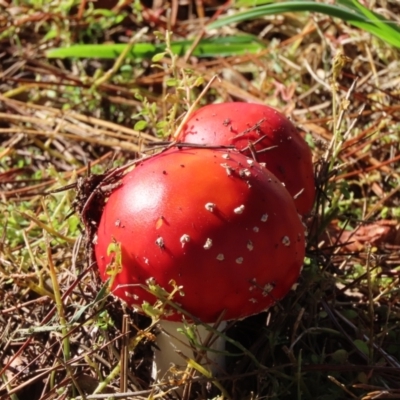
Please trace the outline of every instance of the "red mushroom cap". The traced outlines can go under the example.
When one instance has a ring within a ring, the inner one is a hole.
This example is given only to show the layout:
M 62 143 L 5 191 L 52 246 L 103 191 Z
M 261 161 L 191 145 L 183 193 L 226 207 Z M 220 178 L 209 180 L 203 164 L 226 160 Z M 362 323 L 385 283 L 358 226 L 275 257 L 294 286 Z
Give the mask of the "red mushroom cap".
M 213 104 L 200 108 L 191 115 L 177 138 L 178 142 L 214 145 L 233 145 L 240 150 L 247 149 L 244 154 L 250 157 L 249 143 L 255 143 L 254 147 L 257 152 L 257 161 L 263 164 L 285 184 L 286 188 L 293 197 L 299 213 L 305 215 L 311 211 L 315 197 L 315 188 L 311 149 L 294 126 L 283 114 L 272 108 L 264 105 L 239 102 L 226 103 Z
M 147 279 L 154 278 L 157 284 L 166 289 L 172 288 L 169 283 L 172 278 L 183 288 L 184 296 L 175 299 L 188 312 L 205 322 L 214 322 L 225 309 L 225 319 L 241 318 L 264 310 L 287 293 L 298 278 L 303 261 L 305 249 L 304 230 L 291 197 L 277 178 L 255 162 L 236 151 L 185 148 L 169 150 L 144 161 L 122 179 L 122 184 L 110 196 L 105 206 L 99 226 L 95 243 L 95 253 L 102 280 L 110 278 L 106 271 L 113 257 L 106 252 L 112 241 L 120 243 L 122 256 L 122 270 L 116 277 L 112 292 L 131 305 L 140 307 L 144 300 L 154 304 L 155 297 L 134 284 L 145 284 Z M 175 313 L 168 319 L 177 320 L 181 318 L 179 314 Z

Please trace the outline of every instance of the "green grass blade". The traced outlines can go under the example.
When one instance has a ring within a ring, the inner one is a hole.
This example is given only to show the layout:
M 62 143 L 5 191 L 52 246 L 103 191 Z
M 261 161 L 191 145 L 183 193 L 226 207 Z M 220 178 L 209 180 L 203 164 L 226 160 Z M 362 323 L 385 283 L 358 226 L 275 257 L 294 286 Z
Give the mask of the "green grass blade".
M 338 3 L 351 9 L 363 16 L 367 20 L 379 27 L 382 31 L 389 36 L 392 35 L 400 35 L 400 28 L 395 21 L 390 21 L 386 19 L 377 13 L 370 10 L 357 1 L 355 0 L 337 0 Z
M 102 45 L 96 44 L 90 45 L 73 45 L 69 47 L 64 47 L 51 49 L 46 52 L 46 57 L 51 58 L 66 58 L 70 57 L 79 58 L 102 58 L 106 59 L 118 57 L 126 46 L 125 44 L 106 44 Z M 162 51 L 161 47 L 146 43 L 140 43 L 135 45 L 134 45 L 130 55 L 135 58 L 148 58 L 157 52 Z
M 234 7 L 236 8 L 243 7 L 251 7 L 260 6 L 266 4 L 272 3 L 276 0 L 238 0 L 234 3 Z
M 400 48 L 400 36 L 395 29 L 396 35 L 392 30 L 389 34 L 388 28 L 393 29 L 390 24 L 391 22 L 375 14 L 370 15 L 366 18 L 365 11 L 359 3 L 355 2 L 352 8 L 342 6 L 319 3 L 312 1 L 285 1 L 277 3 L 264 5 L 216 20 L 207 26 L 208 30 L 219 28 L 228 24 L 242 22 L 250 19 L 261 18 L 267 15 L 279 14 L 287 12 L 319 12 L 345 21 L 354 26 L 371 33 L 395 47 Z
M 253 9 L 244 11 L 225 17 L 219 19 L 207 25 L 208 30 L 212 29 L 219 28 L 228 24 L 242 22 L 249 19 L 260 18 L 269 15 L 279 14 L 289 12 L 319 12 L 348 21 L 365 22 L 364 18 L 360 14 L 356 14 L 350 10 L 341 7 L 309 1 L 285 1 L 277 3 L 264 5 Z
M 257 52 L 266 47 L 252 35 L 241 35 L 239 36 L 223 37 L 211 39 L 205 39 L 201 41 L 195 49 L 192 54 L 198 57 L 214 57 L 218 56 L 222 57 Z M 50 49 L 46 53 L 47 58 L 64 58 L 68 57 L 83 58 L 96 58 L 113 59 L 119 56 L 126 46 L 126 44 L 97 44 L 93 45 L 74 45 L 70 47 Z M 151 58 L 156 54 L 165 51 L 165 45 L 158 45 L 147 43 L 138 43 L 133 46 L 132 51 L 128 54 L 128 58 L 137 58 L 135 59 Z M 175 54 L 184 55 L 193 43 L 190 39 L 171 43 L 172 50 Z

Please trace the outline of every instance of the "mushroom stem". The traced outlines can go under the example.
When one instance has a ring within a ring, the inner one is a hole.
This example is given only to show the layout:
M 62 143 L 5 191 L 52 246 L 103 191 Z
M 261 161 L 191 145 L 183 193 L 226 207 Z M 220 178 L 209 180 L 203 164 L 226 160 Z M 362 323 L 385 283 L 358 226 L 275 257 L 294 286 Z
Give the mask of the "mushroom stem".
M 174 364 L 174 369 L 181 371 L 185 370 L 187 366 L 186 358 L 194 359 L 199 363 L 211 371 L 213 375 L 220 373 L 225 368 L 225 356 L 219 353 L 225 351 L 225 339 L 209 330 L 203 325 L 190 325 L 196 335 L 196 339 L 200 347 L 206 347 L 210 350 L 200 359 L 196 359 L 196 353 L 191 346 L 186 335 L 178 331 L 178 329 L 185 329 L 184 324 L 180 322 L 161 320 L 159 324 L 161 329 L 160 333 L 157 337 L 156 344 L 159 349 L 155 349 L 154 354 L 152 375 L 153 379 L 158 380 L 163 379 L 170 369 L 172 364 Z M 216 329 L 221 332 L 226 328 L 226 322 L 222 321 Z

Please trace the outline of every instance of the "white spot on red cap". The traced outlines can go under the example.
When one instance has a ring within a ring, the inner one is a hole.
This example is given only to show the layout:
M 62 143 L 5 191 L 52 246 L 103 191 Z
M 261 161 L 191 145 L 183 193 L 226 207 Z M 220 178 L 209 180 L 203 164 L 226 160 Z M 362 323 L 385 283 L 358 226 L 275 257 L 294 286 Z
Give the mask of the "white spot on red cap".
M 247 249 L 250 251 L 252 251 L 254 248 L 253 242 L 250 240 L 248 240 L 247 245 Z
M 244 257 L 239 257 L 235 260 L 237 264 L 242 264 L 244 259 L 242 258 Z
M 218 259 L 216 260 L 223 261 L 224 259 L 224 254 L 220 253 L 221 254 L 218 254 L 216 258 Z
M 146 284 L 151 285 L 155 285 L 156 283 L 156 281 L 154 277 L 151 277 L 146 280 Z
M 256 289 L 257 287 L 257 283 L 255 278 L 251 279 L 250 282 L 249 291 L 252 291 Z
M 226 172 L 228 176 L 232 175 L 232 169 L 228 164 L 224 163 L 221 163 L 223 164 L 219 164 L 224 168 L 225 168 Z
M 257 300 L 254 298 L 251 298 L 248 300 L 254 304 L 257 303 Z
M 183 234 L 180 239 L 180 241 L 182 245 L 183 248 L 185 244 L 189 242 L 190 242 L 190 236 L 187 234 Z
M 265 298 L 273 289 L 275 287 L 271 284 L 269 283 L 265 285 L 264 286 L 262 294 Z
M 155 244 L 161 248 L 162 250 L 165 246 L 165 245 L 164 241 L 162 237 L 158 237 L 155 242 Z
M 250 170 L 246 168 L 247 169 L 241 169 L 239 172 L 240 177 L 250 177 L 252 175 Z
M 257 233 L 258 231 L 259 233 L 259 227 L 255 226 L 254 228 L 253 226 L 253 231 Z
M 138 299 L 139 301 L 139 296 L 135 294 L 133 294 L 127 291 L 125 291 L 126 298 L 127 297 L 129 297 L 137 301 Z
M 208 238 L 207 239 L 203 247 L 204 249 L 208 250 L 212 247 L 213 241 L 212 243 L 212 239 Z
M 209 202 L 205 204 L 205 209 L 208 211 L 213 212 L 216 206 L 216 204 L 211 202 Z
M 266 213 L 262 215 L 261 220 L 262 222 L 266 222 L 268 219 L 268 214 Z
M 282 239 L 282 244 L 285 246 L 290 246 L 290 240 L 288 236 L 284 236 Z
M 235 208 L 234 211 L 235 214 L 242 214 L 245 208 L 245 206 L 244 205 L 240 205 L 240 206 Z

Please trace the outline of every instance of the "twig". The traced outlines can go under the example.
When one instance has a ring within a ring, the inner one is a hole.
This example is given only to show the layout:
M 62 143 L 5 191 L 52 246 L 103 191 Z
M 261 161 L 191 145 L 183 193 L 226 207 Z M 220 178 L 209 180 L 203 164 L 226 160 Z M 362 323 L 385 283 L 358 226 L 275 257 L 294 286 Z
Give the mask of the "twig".
M 128 315 L 124 314 L 123 316 L 122 329 L 122 335 L 123 333 L 122 341 L 120 359 L 121 368 L 120 383 L 120 389 L 122 393 L 127 391 L 127 373 L 126 375 L 128 361 L 129 341 L 129 332 L 128 319 Z

